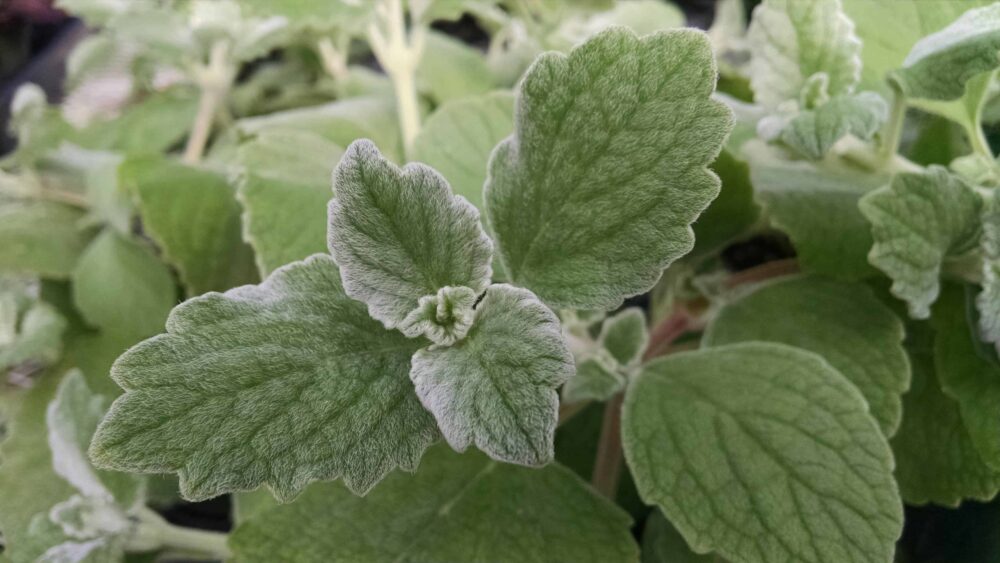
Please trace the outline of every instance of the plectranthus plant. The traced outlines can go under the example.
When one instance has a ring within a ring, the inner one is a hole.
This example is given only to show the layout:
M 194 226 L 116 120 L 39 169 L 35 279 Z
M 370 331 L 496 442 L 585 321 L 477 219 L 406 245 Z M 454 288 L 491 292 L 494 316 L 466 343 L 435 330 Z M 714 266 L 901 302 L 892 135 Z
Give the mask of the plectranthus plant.
M 52 106 L 39 86 L 24 84 L 12 98 L 10 128 L 19 144 L 0 165 L 0 562 L 87 563 L 163 560 L 290 562 L 898 563 L 1000 561 L 1000 165 L 994 153 L 1000 119 L 1000 3 L 976 0 L 719 0 L 710 19 L 661 0 L 185 0 L 61 0 L 94 30 L 69 55 L 63 103 Z M 196 510 L 222 511 L 213 525 L 183 515 Z

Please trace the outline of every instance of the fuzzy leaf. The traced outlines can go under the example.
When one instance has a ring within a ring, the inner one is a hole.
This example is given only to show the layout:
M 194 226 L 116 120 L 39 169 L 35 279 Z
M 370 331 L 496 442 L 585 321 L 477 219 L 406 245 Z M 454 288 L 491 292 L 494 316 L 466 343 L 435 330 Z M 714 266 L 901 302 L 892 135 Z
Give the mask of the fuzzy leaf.
M 912 381 L 910 390 L 903 396 L 903 416 L 901 425 L 891 442 L 897 466 L 895 474 L 903 498 L 908 504 L 921 505 L 928 503 L 956 507 L 965 499 L 985 501 L 992 499 L 1000 489 L 1000 472 L 990 469 L 983 461 L 962 421 L 958 403 L 943 393 L 935 368 L 934 349 L 935 335 L 928 322 L 911 322 L 907 327 L 907 347 L 912 367 Z
M 626 380 L 618 371 L 618 367 L 613 360 L 606 359 L 601 355 L 594 355 L 579 362 L 576 367 L 576 374 L 569 378 L 563 387 L 562 394 L 562 400 L 567 403 L 574 403 L 588 400 L 605 401 L 609 399 L 625 387 Z
M 889 185 L 867 195 L 859 201 L 859 208 L 871 224 L 874 243 L 869 254 L 869 261 L 893 279 L 892 294 L 908 303 L 910 315 L 918 320 L 927 318 L 940 290 L 940 276 L 942 265 L 947 258 L 958 256 L 974 248 L 979 243 L 982 198 L 963 181 L 940 167 L 932 166 L 925 172 L 896 174 Z
M 45 277 L 68 278 L 93 234 L 79 230 L 78 223 L 86 216 L 82 210 L 63 204 L 41 200 L 36 201 L 0 200 L 0 272 L 35 274 Z M 39 229 L 39 225 L 45 225 L 45 229 Z
M 75 488 L 80 495 L 112 503 L 123 508 L 128 508 L 141 499 L 141 482 L 138 477 L 120 473 L 95 470 L 86 453 L 97 426 L 106 412 L 110 402 L 105 397 L 93 393 L 87 386 L 82 373 L 78 369 L 68 373 L 62 380 L 53 400 L 46 409 L 46 423 L 48 430 L 48 446 L 51 451 L 53 467 L 56 473 Z
M 178 472 L 183 496 L 189 499 L 204 499 L 228 492 L 251 490 L 265 484 L 282 500 L 292 499 L 310 481 L 342 477 L 349 489 L 362 494 L 397 466 L 413 471 L 426 447 L 439 436 L 432 417 L 422 408 L 407 377 L 411 355 L 421 343 L 388 331 L 369 318 L 364 306 L 344 295 L 337 269 L 330 257 L 320 255 L 278 269 L 260 285 L 237 288 L 222 294 L 212 293 L 186 301 L 171 313 L 166 333 L 143 342 L 117 360 L 111 375 L 125 390 L 99 428 L 90 455 L 99 466 L 134 472 Z
M 885 563 L 893 559 L 894 545 L 902 530 L 902 505 L 892 476 L 893 460 L 888 446 L 857 389 L 818 355 L 788 346 L 768 343 L 748 343 L 678 354 L 649 363 L 627 390 L 623 414 L 623 441 L 626 457 L 644 501 L 658 505 L 696 553 L 717 552 L 724 558 L 749 563 L 777 561 Z
M 258 269 L 265 276 L 278 267 L 314 254 L 326 252 L 326 206 L 330 198 L 331 171 L 344 153 L 342 148 L 313 133 L 293 130 L 272 130 L 263 132 L 254 140 L 239 147 L 238 159 L 244 168 L 238 179 L 238 197 L 244 208 L 243 222 L 245 238 L 255 250 Z
M 384 158 L 371 141 L 357 141 L 348 148 L 334 174 L 335 197 L 329 205 L 329 247 L 341 270 L 347 295 L 366 303 L 371 316 L 389 328 L 400 328 L 409 336 L 418 336 L 420 332 L 404 329 L 403 323 L 409 313 L 417 308 L 421 297 L 435 295 L 443 287 L 468 287 L 478 296 L 490 282 L 492 244 L 481 227 L 478 211 L 463 198 L 453 195 L 446 180 L 430 167 L 415 163 L 400 169 Z
M 873 416 L 886 436 L 891 436 L 898 428 L 902 414 L 900 395 L 909 388 L 910 368 L 902 343 L 904 335 L 903 324 L 890 309 L 881 303 L 866 286 L 835 281 L 817 277 L 804 276 L 782 280 L 761 286 L 748 295 L 723 307 L 704 334 L 705 346 L 715 346 L 748 341 L 776 342 L 804 349 L 820 355 L 859 389 L 868 403 Z
M 843 12 L 840 0 L 765 0 L 754 9 L 748 33 L 751 56 L 749 74 L 756 101 L 768 107 L 776 107 L 783 102 L 792 100 L 797 101 L 809 83 L 822 83 L 823 94 L 831 97 L 852 92 L 859 79 L 861 70 L 861 42 L 854 33 L 854 24 Z
M 649 338 L 645 317 L 641 309 L 634 307 L 630 307 L 610 317 L 603 323 L 599 337 L 599 344 L 622 366 L 630 366 L 638 363 L 647 346 Z
M 479 209 L 483 209 L 483 188 L 487 174 L 487 165 L 493 148 L 513 131 L 514 96 L 506 92 L 497 92 L 489 94 L 457 100 L 444 104 L 428 117 L 414 141 L 413 148 L 414 160 L 426 163 L 447 178 L 455 193 L 464 197 Z
M 177 300 L 175 284 L 169 269 L 142 244 L 110 230 L 106 230 L 92 242 L 80 259 L 72 278 L 74 301 L 84 319 L 90 324 L 107 332 L 139 339 L 161 332 L 168 314 Z
M 252 249 L 241 240 L 240 208 L 224 176 L 160 158 L 136 158 L 125 162 L 121 172 L 122 181 L 134 193 L 145 230 L 163 250 L 165 260 L 176 267 L 189 295 L 198 295 L 210 291 L 220 291 L 255 280 Z
M 55 308 L 44 302 L 31 303 L 25 310 L 20 311 L 15 296 L 8 292 L 0 292 L 0 323 L 10 322 L 10 326 L 0 326 L 0 373 L 4 373 L 7 369 L 25 362 L 35 362 L 42 365 L 50 365 L 58 359 L 62 350 L 62 336 L 67 326 L 67 321 Z
M 364 499 L 352 495 L 339 485 L 323 483 L 310 487 L 297 502 L 259 513 L 237 528 L 230 540 L 237 563 L 292 561 L 303 563 L 341 561 L 437 563 L 442 562 L 486 563 L 496 561 L 544 561 L 548 563 L 624 563 L 638 560 L 638 550 L 629 531 L 630 517 L 612 503 L 597 495 L 569 470 L 557 464 L 535 470 L 500 464 L 478 453 L 456 454 L 441 446 L 429 451 L 416 475 L 394 474 Z
M 976 75 L 992 70 L 1000 66 L 997 54 L 1000 49 L 1000 2 L 988 6 L 970 10 L 942 30 L 923 38 L 915 44 L 900 69 L 890 75 L 900 85 L 905 94 L 912 97 L 948 100 L 959 98 L 964 94 L 966 83 Z
M 958 402 L 962 418 L 973 443 L 986 464 L 996 471 L 1000 471 L 1000 393 L 1000 363 L 992 347 L 986 347 L 981 343 L 975 329 L 971 290 L 952 284 L 945 287 L 935 307 L 932 321 L 935 331 L 935 366 L 944 393 Z
M 410 375 L 422 403 L 436 418 L 445 438 L 454 449 L 462 452 L 471 444 L 498 460 L 532 466 L 544 465 L 552 460 L 554 433 L 558 416 L 558 396 L 555 390 L 573 375 L 573 360 L 563 338 L 559 322 L 555 315 L 529 291 L 499 283 L 488 288 L 476 311 L 476 316 L 466 338 L 451 346 L 434 346 L 420 350 L 414 355 Z
M 719 252 L 735 239 L 748 232 L 759 219 L 760 210 L 754 199 L 754 189 L 751 183 L 748 165 L 728 150 L 723 150 L 713 164 L 711 169 L 721 178 L 721 190 L 719 195 L 699 218 L 693 226 L 696 241 L 695 246 L 688 258 L 707 257 Z
M 565 56 L 551 52 L 538 59 L 521 82 L 514 135 L 496 147 L 491 160 L 485 195 L 490 226 L 495 233 L 504 268 L 511 281 L 530 289 L 549 305 L 582 309 L 614 309 L 626 297 L 644 292 L 654 285 L 664 267 L 693 248 L 691 224 L 719 192 L 719 180 L 706 169 L 718 153 L 731 124 L 731 114 L 723 104 L 710 99 L 716 76 L 711 47 L 703 34 L 692 30 L 673 30 L 639 38 L 624 28 L 613 28 L 594 37 Z
M 881 96 L 872 92 L 863 92 L 853 95 L 837 96 L 818 108 L 806 111 L 794 117 L 781 133 L 781 140 L 796 151 L 814 160 L 820 160 L 837 141 L 848 134 L 866 140 L 870 139 L 888 117 L 888 106 Z
M 982 218 L 982 236 L 980 245 L 983 257 L 982 290 L 976 299 L 976 303 L 979 313 L 979 325 L 980 335 L 983 340 L 994 343 L 1000 350 L 1000 191 L 994 189 L 989 196 L 984 198 Z
M 873 174 L 863 174 L 839 168 L 822 168 L 807 162 L 786 160 L 776 147 L 770 147 L 760 140 L 747 142 L 744 152 L 750 167 L 750 175 L 757 196 L 774 226 L 787 233 L 795 247 L 800 263 L 805 271 L 851 280 L 856 280 L 878 273 L 867 261 L 867 254 L 873 245 L 869 224 L 858 209 L 858 200 L 868 191 L 881 185 L 886 181 L 884 177 Z

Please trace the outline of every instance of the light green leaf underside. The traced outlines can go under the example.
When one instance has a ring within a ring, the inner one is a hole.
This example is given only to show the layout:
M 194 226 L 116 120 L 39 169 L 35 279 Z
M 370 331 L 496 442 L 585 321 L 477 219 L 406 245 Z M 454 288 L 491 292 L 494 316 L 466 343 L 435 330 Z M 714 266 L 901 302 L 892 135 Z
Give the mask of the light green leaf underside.
M 723 104 L 710 99 L 716 76 L 711 48 L 704 34 L 690 30 L 674 30 L 639 38 L 624 28 L 613 28 L 597 35 L 565 56 L 553 52 L 539 57 L 520 84 L 514 136 L 500 144 L 493 153 L 485 195 L 490 225 L 496 237 L 505 271 L 513 282 L 531 289 L 549 305 L 582 309 L 613 309 L 626 297 L 646 291 L 657 281 L 663 268 L 693 248 L 691 224 L 719 192 L 719 180 L 706 169 L 719 152 L 731 125 L 731 114 Z
M 878 91 L 886 95 L 890 93 L 885 77 L 889 72 L 899 68 L 915 43 L 925 36 L 940 30 L 952 22 L 968 10 L 980 6 L 991 4 L 996 0 L 843 0 L 844 9 L 856 26 L 856 31 L 863 43 L 861 54 L 863 62 L 861 86 L 865 89 Z
M 401 169 L 386 160 L 371 141 L 357 141 L 348 148 L 334 174 L 335 197 L 329 204 L 328 246 L 340 268 L 346 294 L 367 304 L 370 315 L 390 328 L 401 328 L 407 315 L 416 308 L 421 297 L 435 294 L 443 287 L 469 287 L 477 296 L 486 288 L 491 276 L 492 243 L 483 231 L 477 210 L 464 199 L 453 195 L 446 180 L 433 169 L 418 163 L 412 163 Z
M 902 505 L 892 476 L 893 462 L 889 448 L 856 388 L 817 355 L 780 344 L 747 343 L 678 354 L 648 364 L 627 391 L 623 414 L 623 440 L 626 457 L 644 501 L 658 505 L 698 554 L 714 550 L 727 559 L 744 562 L 800 561 L 889 562 L 902 528 Z
M 88 388 L 83 375 L 79 370 L 72 370 L 63 378 L 56 395 L 45 411 L 48 431 L 47 445 L 53 455 L 53 466 L 56 473 L 76 489 L 76 493 L 88 497 L 93 497 L 112 502 L 123 509 L 128 509 L 141 498 L 141 482 L 139 477 L 122 473 L 97 470 L 92 465 L 86 453 L 98 424 L 105 414 L 110 403 L 105 397 L 95 394 Z
M 982 289 L 976 300 L 977 307 L 979 314 L 979 328 L 982 339 L 1000 346 L 1000 191 L 994 189 L 989 196 L 984 198 L 982 217 L 982 235 L 980 246 L 983 258 L 982 283 Z
M 972 310 L 972 290 L 951 283 L 943 289 L 939 300 L 935 305 L 932 320 L 936 336 L 934 346 L 936 370 L 944 393 L 958 403 L 962 418 L 973 443 L 985 463 L 995 471 L 1000 471 L 1000 389 L 1000 363 L 993 348 L 981 343 L 976 332 L 975 315 L 969 314 Z
M 93 234 L 81 231 L 77 224 L 85 217 L 85 211 L 63 204 L 40 200 L 35 201 L 21 200 L 0 200 L 0 272 L 32 274 L 54 278 L 68 278 Z M 45 225 L 45 229 L 38 229 L 39 225 Z
M 1000 49 L 1000 2 L 987 6 L 970 10 L 944 28 L 916 42 L 904 61 L 901 68 L 892 73 L 893 78 L 908 96 L 941 100 L 957 99 L 964 94 L 966 84 L 972 77 L 1000 66 L 997 54 Z
M 622 366 L 628 366 L 638 363 L 647 346 L 649 338 L 645 316 L 641 309 L 636 307 L 628 307 L 605 320 L 601 328 L 601 332 L 598 339 L 601 346 Z
M 907 303 L 911 317 L 919 319 L 927 318 L 940 290 L 940 273 L 946 258 L 959 256 L 975 247 L 979 241 L 982 198 L 963 181 L 940 167 L 933 166 L 925 172 L 896 174 L 889 185 L 867 195 L 859 203 L 860 210 L 870 222 L 874 243 L 869 254 L 869 261 L 892 279 L 892 293 Z
M 33 563 L 49 545 L 37 545 L 30 536 L 29 527 L 34 516 L 45 511 L 73 494 L 74 488 L 54 472 L 50 451 L 47 445 L 46 407 L 54 396 L 61 377 L 60 373 L 54 371 L 44 374 L 34 387 L 16 398 L 19 407 L 13 418 L 9 420 L 10 435 L 2 444 L 2 458 L 0 462 L 0 527 L 3 531 L 5 554 L 15 563 Z
M 599 401 L 606 401 L 624 388 L 626 381 L 613 360 L 609 360 L 600 355 L 596 355 L 584 359 L 577 363 L 575 375 L 569 378 L 563 387 L 562 394 L 562 401 L 566 403 L 573 403 L 590 400 Z
M 431 30 L 426 36 L 422 58 L 417 68 L 415 77 L 418 89 L 426 93 L 438 104 L 451 100 L 485 93 L 496 87 L 485 57 L 480 51 L 442 33 Z
M 290 500 L 310 481 L 342 477 L 349 489 L 363 494 L 396 466 L 413 471 L 425 448 L 439 436 L 433 418 L 422 408 L 407 377 L 411 355 L 421 343 L 388 331 L 369 318 L 364 306 L 344 295 L 337 269 L 330 257 L 318 255 L 277 270 L 259 286 L 246 286 L 221 294 L 212 293 L 186 301 L 173 311 L 167 324 L 168 332 L 139 344 L 116 361 L 111 374 L 127 392 L 113 404 L 92 445 L 91 456 L 99 466 L 134 472 L 179 472 L 182 494 L 189 499 L 204 499 L 228 492 L 252 490 L 266 484 L 280 500 Z
M 372 3 L 347 0 L 335 0 L 319 3 L 314 0 L 239 0 L 239 4 L 247 16 L 264 17 L 283 17 L 288 19 L 292 26 L 309 31 L 326 31 L 332 29 L 354 31 L 362 30 L 374 11 Z
M 331 196 L 331 173 L 344 152 L 342 148 L 313 133 L 293 130 L 272 130 L 263 132 L 255 139 L 241 146 L 237 157 L 243 169 L 237 180 L 237 196 L 244 209 L 243 219 L 244 237 L 254 249 L 259 272 L 264 276 L 281 266 L 317 253 L 326 252 L 326 206 Z
M 161 332 L 168 314 L 177 301 L 175 283 L 169 269 L 143 244 L 111 230 L 107 229 L 94 240 L 81 257 L 72 278 L 74 302 L 85 320 L 91 325 L 107 332 L 139 339 Z
M 786 160 L 776 148 L 768 146 L 761 141 L 751 141 L 744 146 L 744 154 L 750 167 L 750 175 L 758 199 L 764 207 L 771 222 L 790 237 L 795 247 L 800 263 L 805 271 L 851 280 L 867 277 L 877 273 L 867 261 L 867 255 L 872 245 L 870 226 L 858 209 L 858 199 L 868 191 L 881 185 L 886 181 L 884 177 L 872 174 L 863 174 L 842 168 L 822 168 L 807 162 Z
M 691 551 L 684 539 L 663 515 L 661 511 L 654 509 L 650 514 L 646 522 L 642 537 L 642 563 L 725 563 L 719 556 L 712 554 L 699 555 Z
M 341 100 L 327 104 L 284 111 L 238 120 L 234 126 L 237 131 L 244 135 L 259 135 L 267 131 L 280 130 L 295 130 L 317 134 L 338 146 L 345 147 L 355 140 L 366 137 L 375 142 L 390 160 L 398 162 L 403 154 L 394 99 L 380 96 L 365 96 Z
M 489 286 L 478 307 L 472 327 L 465 339 L 446 347 L 434 346 L 419 350 L 413 357 L 410 375 L 422 403 L 436 418 L 445 438 L 454 449 L 462 451 L 473 444 L 496 460 L 532 466 L 544 465 L 553 459 L 553 439 L 558 416 L 558 387 L 573 375 L 573 360 L 563 338 L 559 322 L 555 315 L 529 291 L 504 284 Z
M 121 170 L 122 181 L 135 196 L 145 232 L 154 239 L 163 251 L 165 260 L 175 266 L 189 296 L 198 295 L 210 291 L 221 291 L 255 280 L 252 249 L 241 240 L 240 208 L 234 196 L 234 192 L 223 175 L 159 158 L 137 158 L 126 161 Z
M 942 392 L 934 363 L 934 332 L 927 322 L 910 322 L 907 327 L 907 347 L 912 367 L 912 381 L 910 390 L 903 396 L 903 416 L 901 424 L 891 443 L 897 466 L 895 473 L 902 498 L 909 504 L 920 505 L 931 503 L 954 507 L 966 499 L 985 501 L 992 499 L 1000 489 L 1000 473 L 989 468 L 983 461 L 962 421 L 958 403 Z
M 20 311 L 12 293 L 0 292 L 0 317 L 9 311 L 13 315 L 8 319 L 14 323 L 9 327 L 0 327 L 0 331 L 7 329 L 14 329 L 10 339 L 0 340 L 0 373 L 4 373 L 7 369 L 25 362 L 32 362 L 42 365 L 50 365 L 58 359 L 62 350 L 62 336 L 67 326 L 66 319 L 52 306 L 43 302 L 33 302 Z
M 875 92 L 862 92 L 858 94 L 837 96 L 818 108 L 806 111 L 794 117 L 781 133 L 781 141 L 803 155 L 815 160 L 821 159 L 836 142 L 848 134 L 866 140 L 870 139 L 888 117 L 888 104 Z
M 748 33 L 751 56 L 749 74 L 756 102 L 773 108 L 786 101 L 797 100 L 810 78 L 820 73 L 826 76 L 826 93 L 831 96 L 851 93 L 860 76 L 861 68 L 860 52 L 862 44 L 855 34 L 853 23 L 843 12 L 840 0 L 765 0 L 754 9 Z
M 464 197 L 479 209 L 483 210 L 483 189 L 487 174 L 487 165 L 493 148 L 513 131 L 514 96 L 506 92 L 497 92 L 484 95 L 454 100 L 443 105 L 427 118 L 413 144 L 413 159 L 427 164 L 442 174 L 448 181 L 455 193 Z
M 685 15 L 676 4 L 657 0 L 628 0 L 615 3 L 612 9 L 588 15 L 580 15 L 565 20 L 555 34 L 548 39 L 549 44 L 565 51 L 595 34 L 612 26 L 623 26 L 629 28 L 640 36 L 646 35 L 667 29 L 683 27 L 685 23 Z
M 708 347 L 748 341 L 777 342 L 810 351 L 821 356 L 858 388 L 868 403 L 871 413 L 886 436 L 892 436 L 899 425 L 902 413 L 900 396 L 909 388 L 910 368 L 902 343 L 904 336 L 903 324 L 890 309 L 881 303 L 866 286 L 811 276 L 803 276 L 778 281 L 764 285 L 742 298 L 723 307 L 706 331 L 703 342 Z
M 336 484 L 320 484 L 310 487 L 297 502 L 258 514 L 237 528 L 230 541 L 238 563 L 293 561 L 304 563 L 343 561 L 430 563 L 444 562 L 485 563 L 499 560 L 557 563 L 624 563 L 638 560 L 638 550 L 629 532 L 630 518 L 616 506 L 595 494 L 571 471 L 557 464 L 540 469 L 527 469 L 495 462 L 478 453 L 456 454 L 441 445 L 429 451 L 416 475 L 394 474 L 372 493 L 361 499 Z

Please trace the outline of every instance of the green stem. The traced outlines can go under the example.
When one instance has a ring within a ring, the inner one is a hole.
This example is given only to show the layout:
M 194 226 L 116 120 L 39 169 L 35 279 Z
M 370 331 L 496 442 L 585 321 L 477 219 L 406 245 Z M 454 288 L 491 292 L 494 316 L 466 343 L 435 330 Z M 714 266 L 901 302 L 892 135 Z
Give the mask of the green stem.
M 407 33 L 402 0 L 383 0 L 377 7 L 378 20 L 382 25 L 373 22 L 368 29 L 369 42 L 378 61 L 392 81 L 397 105 L 397 109 L 405 152 L 409 153 L 420 128 L 420 116 L 415 74 L 422 56 L 426 31 L 425 27 L 414 18 L 411 28 Z
M 226 559 L 233 556 L 227 544 L 228 535 L 224 533 L 186 528 L 171 524 L 151 509 L 142 507 L 136 516 L 138 523 L 136 530 L 125 549 L 134 552 L 142 552 L 162 549 L 187 553 L 196 553 L 215 559 Z
M 995 158 L 980 123 L 969 123 L 965 128 L 971 146 L 974 152 L 986 158 L 992 162 Z
M 212 45 L 208 65 L 198 70 L 198 81 L 201 88 L 201 93 L 198 110 L 195 117 L 183 157 L 184 162 L 190 164 L 197 164 L 203 156 L 217 111 L 227 95 L 233 79 L 233 72 L 228 62 L 228 44 L 222 40 Z
M 882 142 L 879 154 L 882 163 L 887 163 L 893 160 L 897 153 L 902 135 L 903 126 L 907 107 L 906 99 L 899 87 L 893 84 L 893 100 L 890 112 L 889 119 L 885 125 L 881 138 Z

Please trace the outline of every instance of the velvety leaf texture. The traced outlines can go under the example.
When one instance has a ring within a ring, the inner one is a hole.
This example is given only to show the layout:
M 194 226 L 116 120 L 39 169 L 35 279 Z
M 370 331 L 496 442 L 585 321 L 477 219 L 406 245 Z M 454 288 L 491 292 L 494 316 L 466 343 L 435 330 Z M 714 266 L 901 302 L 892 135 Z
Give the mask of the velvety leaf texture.
M 625 297 L 645 292 L 657 281 L 663 268 L 693 248 L 691 224 L 719 192 L 719 180 L 706 169 L 718 153 L 731 124 L 731 114 L 723 104 L 710 99 L 717 78 L 711 49 L 704 34 L 691 30 L 673 30 L 639 38 L 624 28 L 612 28 L 593 37 L 567 55 L 549 53 L 539 57 L 520 84 L 514 135 L 497 147 L 491 159 L 485 194 L 487 213 L 508 279 L 529 289 L 551 306 L 585 309 L 614 309 Z
M 966 428 L 983 461 L 994 470 L 1000 471 L 1000 393 L 1000 365 L 994 349 L 981 343 L 976 332 L 971 290 L 955 284 L 949 284 L 942 292 L 939 302 L 935 304 L 932 322 L 935 329 L 935 367 L 944 393 L 957 402 Z
M 907 302 L 911 316 L 918 319 L 927 319 L 940 290 L 940 272 L 946 258 L 960 255 L 974 248 L 979 242 L 982 199 L 969 185 L 936 165 L 923 172 L 896 174 L 889 185 L 867 195 L 859 203 L 860 209 L 870 223 L 874 241 L 868 260 L 892 279 L 892 294 Z
M 638 560 L 638 549 L 629 531 L 629 515 L 595 493 L 567 468 L 554 464 L 541 469 L 528 469 L 495 462 L 478 453 L 456 454 L 440 446 L 429 451 L 416 475 L 394 474 L 369 495 L 360 499 L 336 484 L 312 485 L 297 502 L 257 514 L 236 529 L 231 541 L 237 563 L 288 561 L 303 563 L 342 561 L 430 563 L 450 562 L 479 563 L 514 561 L 557 563 L 626 563 Z
M 99 428 L 90 452 L 98 466 L 134 472 L 178 472 L 184 497 L 196 500 L 268 485 L 279 499 L 290 500 L 310 481 L 342 477 L 351 490 L 363 494 L 395 467 L 414 470 L 424 449 L 439 436 L 433 418 L 423 409 L 407 377 L 411 356 L 420 343 L 388 330 L 369 318 L 364 306 L 344 294 L 337 269 L 330 257 L 321 255 L 278 269 L 259 286 L 244 286 L 221 294 L 211 293 L 185 302 L 173 311 L 167 324 L 168 332 L 135 346 L 114 364 L 111 375 L 125 390 Z
M 643 500 L 658 505 L 696 553 L 715 551 L 727 559 L 749 563 L 782 561 L 887 563 L 893 559 L 894 545 L 902 530 L 902 505 L 892 476 L 893 460 L 887 444 L 858 390 L 819 356 L 782 344 L 748 343 L 677 354 L 648 364 L 626 393 L 623 415 L 623 441 L 626 457 Z
M 461 452 L 473 444 L 495 459 L 531 466 L 545 465 L 553 459 L 553 440 L 558 414 L 558 387 L 573 375 L 573 358 L 567 349 L 557 317 L 529 291 L 504 284 L 490 286 L 476 310 L 476 317 L 466 338 L 450 346 L 434 346 L 420 350 L 414 355 L 410 374 L 422 403 L 437 419 L 443 435 L 453 448 Z
M 329 206 L 329 247 L 340 268 L 346 294 L 367 304 L 369 313 L 389 328 L 401 328 L 407 315 L 416 308 L 421 297 L 435 294 L 443 287 L 468 287 L 479 295 L 490 281 L 492 244 L 481 227 L 478 211 L 463 198 L 453 195 L 445 179 L 428 166 L 414 163 L 400 169 L 385 159 L 372 142 L 363 140 L 352 143 L 334 173 L 334 197 Z
M 900 84 L 906 94 L 913 97 L 946 100 L 960 98 L 964 93 L 966 84 L 972 77 L 1000 66 L 996 54 L 1000 48 L 1000 2 L 991 5 L 970 10 L 942 30 L 923 38 L 915 44 L 903 63 L 903 67 L 891 75 Z
M 167 261 L 176 267 L 189 295 L 198 295 L 210 291 L 221 291 L 256 280 L 253 263 L 253 250 L 241 240 L 240 208 L 233 190 L 221 174 L 158 158 L 142 158 L 126 161 L 121 172 L 123 183 L 129 186 L 135 195 L 145 231 L 159 244 Z
M 41 365 L 48 365 L 57 361 L 62 350 L 62 337 L 67 325 L 66 319 L 52 306 L 43 302 L 34 303 L 21 313 L 16 310 L 16 305 L 9 300 L 10 295 L 0 292 L 0 317 L 6 307 L 13 307 L 11 319 L 14 323 L 15 332 L 9 340 L 5 339 L 0 343 L 0 373 L 23 362 L 36 362 Z
M 781 140 L 798 152 L 814 160 L 821 159 L 837 141 L 849 133 L 861 139 L 870 139 L 887 118 L 889 109 L 884 99 L 872 92 L 864 92 L 854 95 L 837 96 L 816 109 L 803 112 L 792 119 L 782 132 Z
M 993 190 L 991 194 L 984 198 L 982 218 L 982 236 L 980 245 L 983 257 L 982 290 L 977 298 L 976 302 L 979 313 L 979 327 L 981 337 L 986 341 L 994 343 L 1000 350 L 1000 191 Z
M 954 507 L 967 499 L 989 501 L 1000 491 L 1000 473 L 987 466 L 973 443 L 961 417 L 958 403 L 943 393 L 935 367 L 934 350 L 934 332 L 927 322 L 910 322 L 907 327 L 907 347 L 912 367 L 912 381 L 910 390 L 903 396 L 903 416 L 901 424 L 891 443 L 897 465 L 895 473 L 902 497 L 909 504 L 920 505 L 930 503 Z
M 843 12 L 840 0 L 765 0 L 754 9 L 748 35 L 751 54 L 749 74 L 756 101 L 768 107 L 775 107 L 785 101 L 797 100 L 809 81 L 821 75 L 826 95 L 850 94 L 860 77 L 861 67 L 860 54 L 861 42 L 854 33 L 854 24 Z
M 890 437 L 898 427 L 902 413 L 900 396 L 909 386 L 910 368 L 902 343 L 904 335 L 903 324 L 888 307 L 882 304 L 866 286 L 836 281 L 814 276 L 806 276 L 773 282 L 762 286 L 746 296 L 723 307 L 705 332 L 704 343 L 709 346 L 751 341 L 777 342 L 811 351 L 823 357 L 861 391 L 884 434 Z

